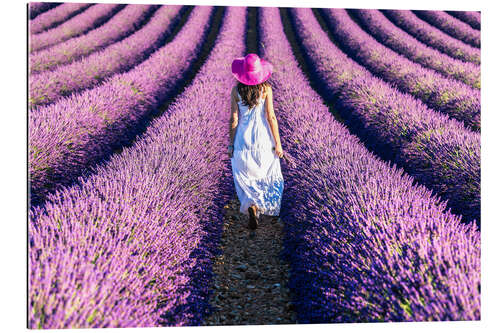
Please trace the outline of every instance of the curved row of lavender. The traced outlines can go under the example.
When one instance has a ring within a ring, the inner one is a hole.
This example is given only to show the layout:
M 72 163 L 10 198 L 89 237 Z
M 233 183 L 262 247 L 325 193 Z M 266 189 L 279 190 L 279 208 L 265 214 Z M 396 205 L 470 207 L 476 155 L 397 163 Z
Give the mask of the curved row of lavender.
M 468 24 L 473 28 L 479 30 L 481 29 L 480 18 L 480 14 L 479 12 L 469 11 L 447 11 L 450 15 L 454 16 L 459 19 Z
M 291 264 L 290 287 L 296 295 L 295 302 L 299 321 L 304 323 L 445 320 L 478 320 L 480 315 L 480 234 L 473 226 L 460 223 L 459 218 L 445 211 L 445 205 L 423 187 L 413 185 L 413 179 L 399 170 L 375 157 L 342 125 L 335 121 L 320 98 L 311 88 L 298 67 L 283 30 L 278 8 L 260 8 L 260 33 L 263 56 L 275 65 L 270 81 L 273 87 L 276 108 L 285 150 L 295 165 L 285 164 L 283 170 L 288 183 L 283 196 L 281 216 L 285 224 L 285 255 Z
M 430 107 L 463 122 L 473 130 L 480 130 L 480 113 L 481 107 L 479 90 L 473 88 L 462 82 L 447 78 L 433 70 L 414 62 L 381 44 L 358 25 L 351 19 L 345 9 L 332 9 L 326 8 L 322 10 L 329 29 L 337 42 L 350 57 L 363 65 L 373 73 L 398 87 L 401 91 L 411 94 L 424 102 Z
M 69 20 L 54 28 L 41 33 L 29 36 L 29 54 L 43 49 L 77 36 L 81 35 L 105 22 L 115 14 L 119 10 L 125 5 L 100 3 L 90 7 L 83 12 L 73 17 Z
M 92 5 L 87 3 L 64 3 L 59 6 L 40 14 L 33 20 L 29 21 L 29 34 L 36 34 L 48 29 L 52 28 L 61 23 L 85 9 Z
M 480 213 L 480 134 L 469 130 L 462 123 L 430 109 L 420 101 L 407 94 L 400 92 L 389 84 L 376 77 L 337 48 L 320 26 L 311 10 L 298 10 L 292 9 L 293 24 L 307 60 L 311 65 L 314 80 L 319 80 L 323 97 L 330 103 L 336 102 L 351 129 L 364 139 L 366 145 L 383 157 L 392 160 L 404 168 L 407 172 L 446 200 L 455 213 L 463 215 L 466 222 L 475 219 L 479 225 Z
M 422 65 L 435 70 L 446 76 L 463 82 L 475 88 L 480 89 L 480 66 L 473 63 L 466 62 L 453 58 L 430 47 L 422 43 L 396 26 L 378 10 L 370 9 L 358 9 L 352 11 L 353 15 L 362 23 L 364 28 L 378 41 L 389 47 L 393 50 Z
M 445 33 L 424 21 L 418 18 L 415 14 L 408 10 L 381 10 L 392 22 L 422 42 L 450 56 L 464 61 L 471 62 L 480 65 L 481 59 L 480 50 L 458 40 L 453 38 Z
M 57 6 L 61 5 L 61 3 L 53 2 L 29 2 L 28 5 L 29 19 L 34 19 L 39 15 Z
M 154 109 L 176 91 L 187 71 L 197 59 L 211 22 L 212 7 L 201 6 L 193 9 L 188 20 L 172 41 L 156 51 L 147 60 L 128 72 L 115 75 L 96 87 L 71 96 L 57 103 L 40 108 L 35 112 L 30 112 L 29 120 L 29 175 L 32 203 L 42 200 L 45 195 L 56 187 L 70 183 L 85 170 L 131 140 L 137 132 L 138 127 Z
M 136 5 L 129 5 L 110 19 L 110 20 L 100 27 L 91 31 L 88 33 L 79 37 L 73 38 L 47 49 L 42 50 L 31 55 L 29 61 L 29 73 L 32 75 L 47 70 L 52 70 L 57 66 L 75 61 L 79 59 L 103 48 L 123 38 L 136 31 L 137 29 L 148 16 L 155 6 L 134 4 Z
M 465 23 L 445 12 L 434 10 L 412 10 L 416 15 L 422 19 L 453 37 L 458 39 L 476 48 L 480 48 L 480 31 L 474 29 Z
M 193 82 L 169 108 L 167 113 L 154 121 L 138 142 L 118 155 L 114 155 L 106 165 L 98 168 L 97 173 L 77 185 L 52 194 L 43 211 L 37 208 L 30 211 L 29 238 L 30 252 L 29 327 L 55 328 L 84 327 L 128 327 L 168 325 L 201 325 L 202 318 L 209 310 L 209 287 L 212 283 L 212 264 L 222 232 L 223 206 L 230 199 L 233 188 L 230 167 L 225 148 L 228 138 L 226 128 L 229 121 L 229 92 L 234 83 L 232 76 L 227 74 L 231 60 L 244 52 L 245 7 L 228 7 L 215 46 Z M 156 304 L 162 308 L 155 312 Z
M 130 69 L 146 59 L 153 52 L 164 43 L 165 37 L 172 33 L 180 18 L 181 5 L 167 5 L 157 10 L 152 18 L 144 27 L 125 39 L 78 61 L 57 68 L 52 71 L 46 71 L 29 77 L 29 97 L 28 104 L 30 109 L 52 103 L 63 97 L 79 91 L 93 87 L 108 77 Z

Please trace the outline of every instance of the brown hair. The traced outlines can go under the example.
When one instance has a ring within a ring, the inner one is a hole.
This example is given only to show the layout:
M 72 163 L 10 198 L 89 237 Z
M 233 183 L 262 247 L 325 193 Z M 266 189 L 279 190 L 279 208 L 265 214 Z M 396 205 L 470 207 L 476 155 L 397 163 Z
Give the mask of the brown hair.
M 257 105 L 260 97 L 263 93 L 266 87 L 271 87 L 271 85 L 266 81 L 255 85 L 246 85 L 240 82 L 238 82 L 237 86 L 237 90 L 242 99 L 243 105 L 248 105 L 249 109 Z

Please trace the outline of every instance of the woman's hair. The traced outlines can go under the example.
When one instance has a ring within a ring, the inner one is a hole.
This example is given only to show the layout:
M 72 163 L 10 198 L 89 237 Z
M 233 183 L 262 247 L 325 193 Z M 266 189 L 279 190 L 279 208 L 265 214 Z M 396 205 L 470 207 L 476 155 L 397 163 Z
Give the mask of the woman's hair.
M 258 104 L 259 98 L 264 91 L 265 87 L 271 87 L 271 85 L 266 81 L 263 82 L 256 85 L 246 85 L 238 81 L 237 88 L 238 92 L 242 99 L 243 104 L 248 106 L 250 110 L 253 107 Z

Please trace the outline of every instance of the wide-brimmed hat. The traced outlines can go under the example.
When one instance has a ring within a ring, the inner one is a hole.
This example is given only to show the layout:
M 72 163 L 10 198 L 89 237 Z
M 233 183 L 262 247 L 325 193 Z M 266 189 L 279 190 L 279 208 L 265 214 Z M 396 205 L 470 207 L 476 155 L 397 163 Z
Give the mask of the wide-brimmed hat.
M 271 76 L 273 68 L 272 64 L 265 60 L 260 58 L 257 54 L 250 53 L 244 57 L 234 59 L 232 63 L 232 73 L 235 78 L 239 81 L 247 85 L 255 85 L 261 83 L 265 81 Z

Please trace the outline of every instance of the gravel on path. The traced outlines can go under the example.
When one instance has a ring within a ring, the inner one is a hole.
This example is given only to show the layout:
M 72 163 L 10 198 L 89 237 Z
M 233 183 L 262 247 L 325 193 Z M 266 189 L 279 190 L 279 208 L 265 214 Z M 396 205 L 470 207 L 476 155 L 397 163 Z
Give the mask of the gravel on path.
M 210 299 L 211 304 L 214 310 L 205 320 L 205 325 L 252 325 L 293 324 L 297 323 L 289 288 L 286 286 L 289 274 L 289 265 L 280 258 L 282 247 L 283 225 L 277 216 L 260 215 L 258 228 L 254 231 L 248 230 L 248 216 L 239 212 L 239 199 L 235 196 L 225 207 L 225 215 L 221 245 L 222 254 L 216 257 L 214 261 L 214 289 Z

